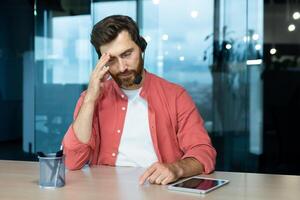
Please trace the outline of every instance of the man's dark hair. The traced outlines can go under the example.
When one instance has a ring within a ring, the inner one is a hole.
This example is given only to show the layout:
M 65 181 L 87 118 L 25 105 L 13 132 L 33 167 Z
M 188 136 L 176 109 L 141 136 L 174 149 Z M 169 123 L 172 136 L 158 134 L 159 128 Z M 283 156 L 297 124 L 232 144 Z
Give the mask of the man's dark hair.
M 128 31 L 129 35 L 130 35 L 132 40 L 140 47 L 143 53 L 145 49 L 147 44 L 144 38 L 142 38 L 139 34 L 139 30 L 137 25 L 133 19 L 128 16 L 118 15 L 113 15 L 105 18 L 100 21 L 96 24 L 94 26 L 92 30 L 91 36 L 91 40 L 90 40 L 95 49 L 97 53 L 99 58 L 101 57 L 100 46 L 101 46 L 110 42 L 114 40 L 119 34 L 121 32 L 125 30 Z

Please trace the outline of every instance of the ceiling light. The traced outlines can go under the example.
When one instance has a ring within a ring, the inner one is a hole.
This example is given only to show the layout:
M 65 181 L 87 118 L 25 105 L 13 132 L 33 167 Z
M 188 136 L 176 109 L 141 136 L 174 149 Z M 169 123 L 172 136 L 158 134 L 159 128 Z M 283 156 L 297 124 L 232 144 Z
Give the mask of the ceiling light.
M 232 45 L 230 44 L 226 44 L 225 48 L 226 46 L 226 49 L 231 49 L 232 47 Z
M 271 56 L 272 55 L 276 54 L 277 50 L 275 48 L 271 48 L 270 51 Z
M 162 35 L 162 40 L 166 40 L 164 41 L 168 40 L 168 36 L 169 35 L 166 34 Z
M 294 24 L 290 24 L 288 27 L 288 31 L 292 32 L 293 31 L 297 28 L 296 27 Z
M 190 14 L 192 18 L 196 18 L 198 15 L 198 11 L 194 11 L 196 10 L 192 11 L 191 12 Z
M 256 44 L 255 47 L 256 50 L 260 50 L 261 49 L 261 45 L 260 44 Z
M 300 14 L 297 10 L 297 12 L 294 12 L 293 15 L 293 19 L 297 20 L 300 19 Z
M 259 39 L 259 35 L 257 34 L 253 34 L 252 39 L 254 40 L 258 40 Z
M 152 0 L 153 4 L 158 5 L 160 2 L 160 0 Z
M 254 60 L 248 60 L 246 61 L 247 65 L 258 65 L 262 64 L 262 59 L 256 59 Z

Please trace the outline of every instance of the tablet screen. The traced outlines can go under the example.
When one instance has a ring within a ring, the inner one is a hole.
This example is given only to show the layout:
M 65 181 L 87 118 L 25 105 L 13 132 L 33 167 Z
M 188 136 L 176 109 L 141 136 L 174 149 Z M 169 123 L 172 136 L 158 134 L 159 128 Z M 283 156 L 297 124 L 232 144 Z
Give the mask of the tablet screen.
M 216 180 L 204 179 L 196 178 L 192 178 L 183 182 L 173 185 L 173 187 L 180 187 L 193 189 L 208 190 L 214 187 L 225 183 L 225 181 L 221 180 Z

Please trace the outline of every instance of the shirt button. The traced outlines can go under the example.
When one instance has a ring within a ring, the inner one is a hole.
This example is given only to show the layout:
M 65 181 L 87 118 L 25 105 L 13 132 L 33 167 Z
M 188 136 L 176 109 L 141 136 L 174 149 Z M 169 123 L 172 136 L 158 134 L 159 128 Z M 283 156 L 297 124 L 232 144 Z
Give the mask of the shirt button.
M 115 157 L 116 155 L 116 153 L 112 153 L 112 156 Z
M 126 108 L 124 107 L 122 107 L 122 109 L 124 112 Z
M 119 133 L 122 131 L 118 130 L 116 131 Z
M 121 98 L 124 98 L 124 95 L 121 95 Z

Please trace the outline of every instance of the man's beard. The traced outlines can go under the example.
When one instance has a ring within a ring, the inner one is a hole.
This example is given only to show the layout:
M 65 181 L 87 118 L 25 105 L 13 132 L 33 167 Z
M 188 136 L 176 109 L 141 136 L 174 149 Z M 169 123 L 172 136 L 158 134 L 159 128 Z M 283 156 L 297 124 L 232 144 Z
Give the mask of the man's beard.
M 139 74 L 141 75 L 142 74 L 143 66 L 143 61 L 142 57 L 140 57 L 137 70 L 127 70 L 121 73 L 119 73 L 115 75 L 111 75 L 112 77 L 121 88 L 128 88 L 136 84 L 134 82 L 136 76 Z M 127 74 L 126 75 L 126 76 L 123 75 Z

